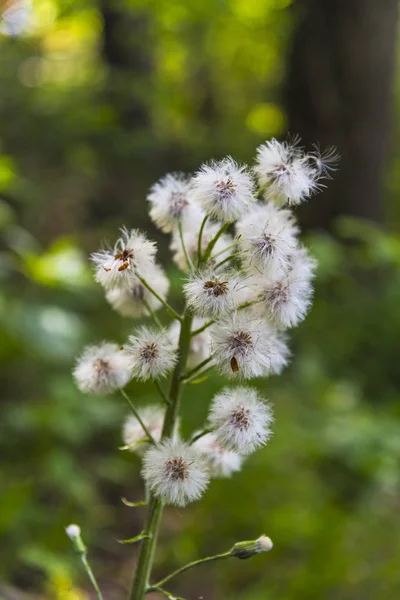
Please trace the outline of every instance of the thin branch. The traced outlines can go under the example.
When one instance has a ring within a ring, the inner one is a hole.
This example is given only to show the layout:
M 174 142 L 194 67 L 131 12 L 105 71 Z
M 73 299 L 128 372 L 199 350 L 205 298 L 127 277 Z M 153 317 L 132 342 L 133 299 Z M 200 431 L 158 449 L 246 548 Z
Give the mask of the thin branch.
M 136 270 L 135 274 L 141 283 L 153 294 L 166 309 L 171 316 L 176 319 L 180 321 L 182 321 L 182 316 L 177 313 L 152 287 L 150 285 Z
M 202 263 L 206 263 L 209 259 L 216 244 L 218 240 L 221 236 L 228 228 L 230 225 L 230 223 L 226 223 L 222 225 L 222 226 L 218 231 L 214 237 L 209 243 L 206 248 L 206 249 L 202 257 Z
M 227 246 L 215 254 L 211 255 L 210 259 L 215 259 L 221 255 L 225 253 L 233 248 L 236 248 L 237 244 L 237 243 L 236 239 L 235 242 Z
M 208 219 L 208 215 L 206 215 L 203 220 L 200 229 L 198 239 L 198 266 L 200 266 L 202 258 L 202 241 L 204 229 Z
M 156 587 L 162 586 L 165 583 L 174 577 L 190 569 L 202 564 L 219 560 L 228 558 L 232 556 L 231 551 L 223 553 L 197 560 L 190 563 L 173 572 L 155 584 Z
M 193 337 L 201 333 L 207 329 L 210 326 L 215 323 L 215 319 L 214 319 L 207 322 L 197 329 L 196 329 L 191 332 L 191 336 Z
M 228 262 L 237 257 L 237 253 L 235 253 L 228 256 L 224 259 L 215 265 L 214 266 L 213 268 L 216 269 L 220 268 L 222 265 Z
M 122 395 L 123 395 L 127 402 L 132 412 L 137 420 L 141 426 L 146 435 L 149 439 L 152 444 L 157 445 L 156 442 L 148 429 L 141 418 L 133 403 L 130 398 L 127 394 L 124 389 L 120 389 Z
M 205 429 L 193 436 L 189 443 L 191 445 L 193 444 L 200 439 L 208 434 L 213 430 L 210 429 Z
M 166 394 L 161 387 L 159 382 L 156 378 L 154 381 L 154 383 L 160 395 L 165 403 L 169 405 L 170 403 L 170 401 Z
M 183 380 L 185 384 L 192 384 L 199 383 L 205 380 L 207 378 L 203 377 L 216 366 L 212 363 L 209 367 L 203 370 L 199 373 L 197 373 L 187 379 Z
M 190 271 L 193 272 L 194 270 L 194 266 L 192 261 L 187 251 L 186 246 L 184 240 L 183 233 L 182 224 L 181 220 L 179 220 L 178 227 L 181 244 L 185 257 L 187 263 Z
M 182 376 L 182 381 L 185 381 L 192 377 L 193 375 L 197 373 L 205 366 L 210 363 L 210 362 L 213 358 L 213 356 L 210 356 L 204 360 L 200 363 L 199 363 L 193 368 L 184 374 Z
M 158 327 L 162 328 L 163 326 L 155 312 L 156 311 L 153 311 L 150 305 L 146 300 L 142 299 L 143 304 L 148 312 L 150 317 L 152 318 Z

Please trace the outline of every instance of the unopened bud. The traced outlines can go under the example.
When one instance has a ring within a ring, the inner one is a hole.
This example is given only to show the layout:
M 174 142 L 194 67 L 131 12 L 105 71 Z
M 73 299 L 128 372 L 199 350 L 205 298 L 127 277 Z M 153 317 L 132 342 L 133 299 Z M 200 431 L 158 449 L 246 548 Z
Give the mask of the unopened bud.
M 233 547 L 231 551 L 231 556 L 236 557 L 240 559 L 244 559 L 249 558 L 254 555 L 263 552 L 267 552 L 271 550 L 273 546 L 273 544 L 270 538 L 264 535 L 253 541 L 245 541 L 236 543 Z
M 66 533 L 71 540 L 75 549 L 78 554 L 82 554 L 86 553 L 86 548 L 81 537 L 81 530 L 79 526 L 75 524 L 71 524 L 65 528 Z

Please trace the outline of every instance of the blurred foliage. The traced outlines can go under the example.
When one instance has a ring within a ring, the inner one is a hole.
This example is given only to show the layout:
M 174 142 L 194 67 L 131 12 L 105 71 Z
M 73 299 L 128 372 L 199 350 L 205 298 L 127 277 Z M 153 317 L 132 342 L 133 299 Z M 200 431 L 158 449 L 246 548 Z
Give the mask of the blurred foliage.
M 24 0 L 9 3 L 0 26 L 0 356 L 1 364 L 0 445 L 3 467 L 0 476 L 0 580 L 52 600 L 87 600 L 86 581 L 72 554 L 62 528 L 73 520 L 81 524 L 99 577 L 109 599 L 120 599 L 130 580 L 133 550 L 116 542 L 140 531 L 143 510 L 126 508 L 119 497 L 142 498 L 138 459 L 118 450 L 125 407 L 120 398 L 81 398 L 69 374 L 82 345 L 104 338 L 123 341 L 133 324 L 112 314 L 89 272 L 85 250 L 96 248 L 102 236 L 124 223 L 151 229 L 142 198 L 149 184 L 168 169 L 193 170 L 202 160 L 229 152 L 245 160 L 252 157 L 256 143 L 285 129 L 285 117 L 279 103 L 286 39 L 292 29 L 287 0 L 157 0 Z M 184 575 L 174 588 L 188 598 L 251 600 L 396 599 L 400 588 L 399 562 L 400 436 L 398 346 L 400 286 L 400 237 L 367 223 L 342 218 L 336 225 L 336 237 L 316 232 L 307 239 L 320 263 L 314 309 L 293 337 L 293 363 L 283 376 L 258 383 L 275 405 L 276 434 L 265 450 L 250 457 L 243 471 L 230 480 L 214 481 L 204 500 L 185 511 L 167 510 L 156 567 L 160 574 L 197 556 L 227 549 L 233 542 L 267 533 L 276 543 L 271 554 L 240 563 L 230 562 Z M 184 429 L 195 430 L 207 411 L 208 399 L 224 382 L 214 376 L 200 387 L 193 387 L 185 400 Z M 153 387 L 131 383 L 131 392 L 141 404 L 154 400 Z M 399 176 L 394 167 L 389 184 L 390 193 L 397 201 Z

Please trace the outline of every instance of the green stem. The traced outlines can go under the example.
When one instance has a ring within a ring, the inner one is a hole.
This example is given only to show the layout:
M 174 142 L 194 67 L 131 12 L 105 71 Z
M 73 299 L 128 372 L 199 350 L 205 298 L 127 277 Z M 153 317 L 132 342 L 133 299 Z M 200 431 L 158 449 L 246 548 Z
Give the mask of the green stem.
M 193 337 L 201 333 L 207 329 L 210 326 L 215 323 L 215 319 L 213 319 L 202 325 L 202 326 L 195 330 L 191 332 L 192 337 Z
M 127 402 L 132 412 L 139 423 L 152 444 L 156 445 L 156 443 L 150 432 L 141 418 L 133 403 L 128 395 L 125 391 L 124 389 L 120 389 L 122 395 L 123 395 Z
M 149 506 L 144 529 L 150 537 L 143 540 L 140 552 L 129 598 L 132 600 L 143 600 L 147 591 L 152 567 L 162 513 L 163 508 L 162 501 L 150 494 Z M 179 411 L 182 392 L 182 374 L 185 370 L 190 347 L 191 335 L 191 329 L 193 316 L 190 310 L 186 308 L 181 324 L 181 328 L 178 349 L 178 360 L 172 375 L 168 397 L 169 403 L 166 411 L 162 434 L 162 438 L 167 438 L 172 436 L 176 427 Z
M 183 222 L 179 221 L 178 226 L 179 233 L 182 249 L 188 266 L 190 271 L 193 272 L 194 270 L 194 266 L 192 261 L 187 251 L 183 235 L 182 223 Z
M 141 275 L 136 271 L 135 272 L 136 276 L 143 285 L 145 287 L 153 294 L 166 309 L 172 318 L 182 321 L 182 317 L 159 295 Z
M 198 239 L 198 266 L 200 266 L 202 258 L 202 241 L 204 229 L 208 219 L 208 215 L 206 215 L 203 220 L 200 229 Z
M 193 436 L 190 442 L 190 445 L 194 444 L 197 441 L 203 437 L 209 434 L 212 430 L 210 429 L 204 429 L 197 434 Z
M 174 577 L 190 569 L 202 564 L 219 560 L 228 558 L 232 556 L 231 551 L 219 554 L 194 561 L 178 569 L 167 576 L 155 584 L 155 587 L 161 587 L 165 583 Z
M 103 597 L 100 589 L 97 583 L 96 579 L 88 561 L 86 553 L 82 553 L 84 554 L 81 554 L 81 560 L 86 571 L 93 586 L 95 590 L 99 600 L 103 600 Z
M 231 254 L 224 259 L 218 263 L 212 268 L 217 269 L 219 268 L 226 263 L 236 258 L 237 254 Z
M 203 367 L 210 363 L 213 358 L 214 357 L 210 356 L 207 358 L 190 370 L 183 375 L 182 376 L 182 381 L 186 381 L 191 378 L 194 374 L 198 373 Z
M 147 301 L 143 299 L 142 302 L 150 316 L 154 321 L 158 327 L 162 328 L 163 326 L 155 312 L 152 309 Z
M 157 381 L 159 380 L 154 380 L 155 385 L 159 393 L 159 394 L 166 404 L 170 404 L 169 398 L 167 396 L 161 387 L 159 382 Z
M 202 257 L 201 263 L 206 263 L 209 259 L 216 244 L 218 240 L 221 236 L 228 228 L 230 225 L 230 223 L 225 223 L 219 230 L 214 237 L 208 244 Z
M 224 248 L 215 254 L 214 253 L 211 257 L 212 260 L 214 260 L 221 255 L 225 253 L 233 248 L 236 248 L 237 244 L 237 241 L 235 241 L 235 242 Z

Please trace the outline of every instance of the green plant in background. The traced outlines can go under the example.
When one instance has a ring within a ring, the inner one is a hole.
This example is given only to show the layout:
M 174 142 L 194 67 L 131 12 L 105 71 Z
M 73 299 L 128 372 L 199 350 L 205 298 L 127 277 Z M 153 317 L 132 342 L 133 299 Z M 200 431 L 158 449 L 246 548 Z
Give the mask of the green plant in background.
M 155 260 L 156 246 L 139 231 L 125 229 L 113 248 L 92 254 L 96 280 L 103 286 L 108 301 L 120 314 L 140 317 L 147 313 L 156 326 L 136 328 L 124 346 L 106 342 L 86 348 L 78 360 L 73 374 L 79 389 L 85 393 L 106 394 L 120 389 L 133 414 L 124 427 L 125 449 L 143 454 L 142 476 L 145 482 L 146 498 L 147 514 L 142 532 L 123 543 L 140 543 L 141 547 L 129 599 L 141 600 L 151 591 L 159 592 L 171 600 L 174 596 L 163 587 L 170 579 L 200 564 L 231 557 L 246 558 L 273 548 L 270 539 L 263 535 L 252 542 L 238 542 L 229 551 L 189 563 L 153 584 L 150 580 L 164 505 L 185 506 L 203 495 L 211 477 L 230 476 L 241 468 L 244 457 L 266 444 L 271 434 L 272 411 L 269 405 L 254 388 L 239 386 L 225 388 L 212 399 L 206 424 L 184 441 L 179 430 L 182 394 L 186 385 L 202 382 L 212 368 L 236 383 L 262 376 L 279 374 L 288 363 L 289 352 L 283 332 L 299 324 L 305 317 L 311 304 L 314 261 L 298 240 L 298 226 L 289 207 L 302 203 L 321 188 L 322 180 L 328 179 L 338 160 L 334 151 L 305 153 L 297 140 L 283 143 L 273 140 L 258 147 L 255 168 L 237 165 L 230 157 L 201 167 L 192 178 L 179 174 L 166 176 L 153 186 L 148 197 L 152 219 L 161 230 L 172 235 L 171 245 L 176 263 L 188 273 L 183 288 L 185 303 L 181 314 L 167 302 L 168 280 Z M 153 380 L 164 405 L 142 410 L 129 396 L 124 388 L 132 377 L 140 381 Z M 72 524 L 67 529 L 100 599 L 102 595 L 88 562 L 78 526 Z M 156 311 L 162 307 L 175 322 L 168 329 L 162 326 Z M 168 392 L 159 381 L 170 373 Z M 226 232 L 233 222 L 236 226 L 236 239 Z

